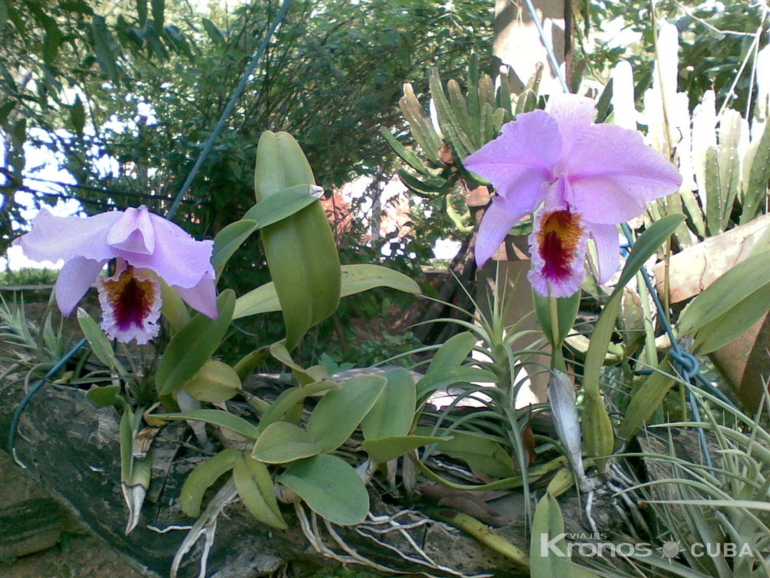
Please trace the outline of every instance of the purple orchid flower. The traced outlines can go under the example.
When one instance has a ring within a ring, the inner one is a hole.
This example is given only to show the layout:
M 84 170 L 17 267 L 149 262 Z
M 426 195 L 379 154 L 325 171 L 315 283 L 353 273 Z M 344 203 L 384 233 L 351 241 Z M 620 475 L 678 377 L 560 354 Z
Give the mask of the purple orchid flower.
M 197 241 L 175 224 L 150 212 L 143 206 L 87 217 L 56 217 L 44 208 L 33 221 L 33 230 L 14 241 L 28 258 L 38 261 L 65 261 L 55 287 L 57 304 L 63 315 L 68 316 L 97 277 L 97 287 L 103 312 L 102 328 L 109 337 L 127 343 L 133 340 L 142 345 L 157 336 L 160 328 L 158 322 L 162 302 L 160 278 L 177 291 L 192 308 L 212 318 L 217 318 L 215 273 L 210 261 L 213 250 L 213 241 Z M 116 273 L 111 277 L 98 277 L 105 264 L 112 259 L 117 259 Z
M 516 119 L 502 127 L 502 135 L 465 159 L 465 167 L 492 182 L 497 194 L 481 221 L 476 246 L 476 258 L 479 268 L 490 258 L 516 223 L 542 206 L 534 221 L 534 230 L 529 239 L 534 267 L 528 276 L 534 288 L 543 296 L 568 297 L 578 290 L 585 277 L 584 260 L 588 236 L 594 240 L 598 256 L 599 284 L 606 283 L 619 267 L 619 243 L 616 225 L 636 217 L 642 213 L 647 202 L 677 191 L 681 183 L 681 176 L 673 165 L 644 143 L 640 133 L 611 125 L 593 124 L 595 102 L 590 99 L 569 94 L 551 97 L 550 112 L 535 111 L 518 115 Z

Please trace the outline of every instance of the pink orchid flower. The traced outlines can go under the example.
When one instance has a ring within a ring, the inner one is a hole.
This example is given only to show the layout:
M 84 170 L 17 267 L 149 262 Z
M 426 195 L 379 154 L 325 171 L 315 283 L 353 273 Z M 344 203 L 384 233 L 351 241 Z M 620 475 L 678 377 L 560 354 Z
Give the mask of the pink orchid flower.
M 177 291 L 192 308 L 212 318 L 217 318 L 215 273 L 210 262 L 213 250 L 213 241 L 197 241 L 175 224 L 150 212 L 144 206 L 87 217 L 56 217 L 44 208 L 33 221 L 33 230 L 15 240 L 14 245 L 20 246 L 27 257 L 36 261 L 65 261 L 56 284 L 55 291 L 58 307 L 65 316 L 69 315 L 97 277 L 97 287 L 103 312 L 102 328 L 109 337 L 127 343 L 133 340 L 142 345 L 157 336 L 160 328 L 158 322 L 162 302 L 160 278 Z M 116 273 L 111 277 L 98 277 L 105 264 L 112 259 L 117 259 Z
M 551 97 L 550 112 L 535 111 L 518 115 L 516 119 L 502 127 L 502 135 L 465 159 L 465 167 L 492 182 L 497 194 L 482 219 L 476 244 L 476 261 L 481 267 L 494 253 L 516 223 L 542 206 L 534 221 L 534 230 L 529 239 L 534 267 L 528 276 L 534 288 L 543 296 L 568 297 L 578 290 L 585 277 L 584 263 L 587 240 L 590 236 L 596 245 L 599 283 L 605 284 L 619 267 L 619 245 L 617 225 L 641 215 L 647 202 L 677 191 L 681 183 L 681 176 L 673 165 L 644 143 L 640 133 L 611 125 L 593 123 L 595 102 L 590 99 L 569 94 Z

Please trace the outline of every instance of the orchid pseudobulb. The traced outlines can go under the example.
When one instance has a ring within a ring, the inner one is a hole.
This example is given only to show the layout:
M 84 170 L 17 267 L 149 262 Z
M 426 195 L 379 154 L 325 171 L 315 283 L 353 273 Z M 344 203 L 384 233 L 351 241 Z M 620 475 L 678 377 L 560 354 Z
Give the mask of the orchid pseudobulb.
M 55 287 L 57 305 L 65 316 L 69 315 L 96 279 L 103 316 L 102 328 L 109 337 L 124 342 L 146 343 L 158 335 L 161 304 L 160 278 L 176 290 L 188 305 L 211 318 L 217 318 L 215 273 L 210 261 L 213 249 L 213 241 L 197 241 L 172 222 L 151 213 L 144 206 L 87 217 L 56 217 L 44 208 L 33 221 L 33 230 L 14 241 L 28 258 L 38 261 L 65 261 Z M 116 270 L 112 277 L 98 276 L 105 264 L 116 258 Z
M 584 263 L 587 240 L 593 238 L 598 258 L 599 283 L 606 283 L 619 267 L 619 242 L 616 225 L 641 215 L 647 202 L 677 191 L 681 183 L 681 176 L 673 165 L 644 143 L 640 133 L 611 125 L 593 124 L 595 102 L 590 99 L 566 94 L 551 97 L 550 112 L 536 111 L 521 114 L 502 128 L 502 135 L 465 159 L 465 167 L 492 182 L 497 193 L 481 222 L 476 247 L 476 261 L 481 267 L 497 249 L 509 231 L 516 223 L 542 206 L 534 218 L 534 230 L 529 238 L 533 267 L 528 276 L 536 291 L 545 296 L 568 297 L 578 290 L 585 276 Z

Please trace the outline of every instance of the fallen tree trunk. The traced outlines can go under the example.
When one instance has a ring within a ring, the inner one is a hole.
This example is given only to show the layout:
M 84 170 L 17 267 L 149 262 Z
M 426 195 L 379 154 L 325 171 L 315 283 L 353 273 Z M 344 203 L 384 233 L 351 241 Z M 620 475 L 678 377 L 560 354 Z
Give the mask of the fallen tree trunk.
M 179 505 L 180 489 L 189 472 L 205 457 L 190 450 L 186 440 L 192 437 L 183 422 L 166 426 L 155 440 L 152 484 L 139 526 L 128 537 L 124 533 L 128 513 L 121 493 L 118 435 L 119 414 L 112 407 L 100 407 L 87 400 L 82 389 L 49 384 L 34 396 L 20 420 L 15 447 L 16 458 L 86 526 L 129 560 L 131 565 L 148 576 L 168 576 L 173 558 L 194 520 L 182 514 Z M 228 506 L 218 522 L 216 537 L 209 556 L 207 576 L 248 578 L 267 575 L 289 565 L 292 575 L 307 575 L 331 563 L 328 554 L 333 551 L 341 559 L 352 559 L 336 539 L 335 534 L 361 556 L 398 573 L 422 572 L 435 576 L 466 576 L 503 570 L 507 576 L 527 576 L 514 563 L 477 543 L 474 539 L 444 523 L 432 520 L 413 509 L 404 514 L 413 527 L 405 531 L 394 527 L 383 533 L 375 530 L 395 525 L 381 521 L 398 511 L 398 506 L 385 504 L 373 495 L 373 511 L 382 518 L 359 528 L 333 528 L 331 534 L 318 519 L 320 541 L 311 545 L 287 505 L 288 531 L 277 531 L 257 522 L 238 501 Z M 6 448 L 11 417 L 23 394 L 15 388 L 0 389 L 0 441 Z M 188 555 L 179 572 L 179 577 L 198 576 L 202 547 L 200 543 Z M 524 525 L 522 520 L 500 530 L 503 536 L 525 549 Z M 578 521 L 581 515 L 576 499 L 573 505 L 564 504 L 566 521 Z

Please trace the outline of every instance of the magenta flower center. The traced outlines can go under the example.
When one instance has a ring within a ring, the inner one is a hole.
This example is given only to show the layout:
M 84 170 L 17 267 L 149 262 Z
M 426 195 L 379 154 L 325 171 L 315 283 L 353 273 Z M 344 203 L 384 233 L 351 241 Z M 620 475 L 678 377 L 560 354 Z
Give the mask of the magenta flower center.
M 155 300 L 155 289 L 151 280 L 140 280 L 135 276 L 133 267 L 129 266 L 122 272 L 117 280 L 108 279 L 104 280 L 103 285 L 106 297 L 112 309 L 116 326 L 120 331 L 126 331 L 134 327 L 142 327 L 146 319 L 150 316 Z
M 537 234 L 537 245 L 539 253 L 544 262 L 542 273 L 546 279 L 557 281 L 570 276 L 580 249 L 580 242 L 584 235 L 580 214 L 572 213 L 568 210 L 560 210 L 547 213 L 543 216 L 540 229 Z

